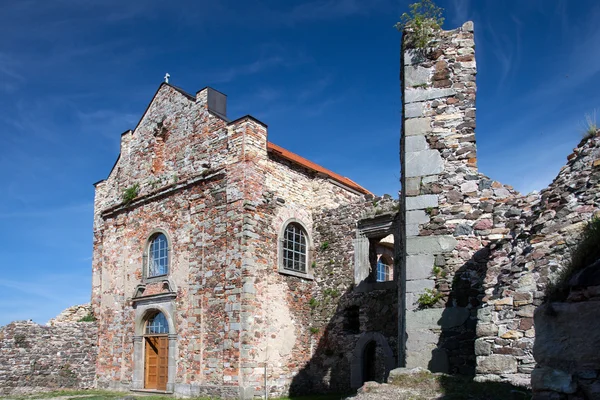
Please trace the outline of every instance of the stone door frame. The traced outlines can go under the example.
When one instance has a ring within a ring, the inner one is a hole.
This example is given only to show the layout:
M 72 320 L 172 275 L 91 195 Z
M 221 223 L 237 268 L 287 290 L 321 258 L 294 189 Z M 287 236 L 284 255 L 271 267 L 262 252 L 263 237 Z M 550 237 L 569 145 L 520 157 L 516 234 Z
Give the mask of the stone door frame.
M 138 302 L 135 309 L 135 335 L 133 338 L 134 345 L 133 366 L 133 376 L 131 390 L 145 390 L 145 333 L 144 331 L 146 322 L 150 316 L 157 312 L 162 312 L 168 323 L 169 328 L 168 339 L 168 374 L 167 379 L 166 392 L 170 393 L 174 392 L 176 369 L 176 353 L 177 337 L 174 322 L 174 305 L 173 301 L 166 301 L 166 302 L 142 304 Z

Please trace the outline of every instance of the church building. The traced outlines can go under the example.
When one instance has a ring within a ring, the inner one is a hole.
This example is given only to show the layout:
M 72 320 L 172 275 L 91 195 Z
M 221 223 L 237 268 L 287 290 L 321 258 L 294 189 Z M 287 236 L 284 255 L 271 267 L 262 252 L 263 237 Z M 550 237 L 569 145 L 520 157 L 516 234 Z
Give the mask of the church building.
M 120 155 L 106 179 L 95 184 L 92 306 L 98 322 L 97 383 L 102 388 L 238 398 L 270 397 L 328 391 L 343 392 L 368 380 L 382 381 L 398 363 L 398 289 L 394 267 L 394 226 L 399 204 L 389 196 L 377 197 L 356 183 L 268 141 L 266 124 L 249 115 L 231 121 L 226 114 L 226 96 L 211 88 L 202 89 L 193 96 L 165 82 L 158 89 L 136 128 L 122 133 Z

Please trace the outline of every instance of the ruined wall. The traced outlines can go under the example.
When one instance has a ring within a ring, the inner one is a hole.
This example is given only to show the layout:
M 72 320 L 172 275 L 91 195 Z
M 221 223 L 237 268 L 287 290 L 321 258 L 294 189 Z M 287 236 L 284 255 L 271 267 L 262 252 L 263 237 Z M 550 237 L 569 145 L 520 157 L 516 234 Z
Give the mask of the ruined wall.
M 508 232 L 501 222 L 493 223 L 493 206 L 512 194 L 511 190 L 478 174 L 475 141 L 475 69 L 473 24 L 469 22 L 454 31 L 441 31 L 433 49 L 427 51 L 410 49 L 404 45 L 402 54 L 403 124 L 401 140 L 402 192 L 401 200 L 402 232 L 404 253 L 401 262 L 401 281 L 406 284 L 401 290 L 405 311 L 400 341 L 406 341 L 405 362 L 407 367 L 423 367 L 442 372 L 474 374 L 475 356 L 473 352 L 477 314 L 483 295 L 482 283 L 487 255 L 483 252 L 490 241 Z
M 19 321 L 0 327 L 0 395 L 18 395 L 65 388 L 77 389 L 92 388 L 95 384 L 95 365 L 97 349 L 97 327 L 95 323 L 65 323 L 53 326 L 42 326 L 31 322 Z
M 536 307 L 542 303 L 545 288 L 556 273 L 566 266 L 570 258 L 570 250 L 578 241 L 584 226 L 600 208 L 600 138 L 596 135 L 583 140 L 568 157 L 568 161 L 550 186 L 540 193 L 512 200 L 514 205 L 509 212 L 513 215 L 510 221 L 511 238 L 497 242 L 491 254 L 484 283 L 486 307 L 481 309 L 477 334 L 476 350 L 478 357 L 478 372 L 486 379 L 510 379 L 510 374 L 530 374 L 536 364 L 532 353 L 536 331 L 533 318 Z M 519 381 L 528 380 L 528 376 L 522 376 Z
M 395 216 L 399 205 L 389 197 L 379 198 L 368 196 L 362 201 L 332 209 L 319 211 L 314 213 L 314 282 L 307 288 L 295 311 L 296 323 L 307 328 L 310 340 L 302 344 L 308 357 L 293 379 L 289 392 L 293 395 L 322 392 L 345 392 L 362 384 L 361 377 L 356 374 L 364 368 L 363 361 L 364 347 L 369 341 L 377 339 L 377 365 L 380 370 L 381 379 L 385 379 L 385 369 L 396 366 L 397 332 L 397 282 L 355 282 L 355 246 L 359 221 L 378 217 Z M 300 288 L 289 285 L 292 294 L 301 293 Z
M 59 325 L 65 323 L 70 323 L 79 322 L 83 318 L 90 317 L 92 314 L 92 309 L 90 303 L 80 305 L 76 305 L 68 308 L 63 311 L 57 316 L 49 320 L 47 324 L 51 326 L 55 325 Z
M 535 334 L 533 315 L 535 307 L 542 303 L 543 291 L 554 272 L 563 266 L 568 257 L 568 249 L 576 240 L 583 225 L 598 208 L 598 138 L 593 137 L 581 142 L 550 187 L 539 194 L 521 195 L 510 187 L 489 179 L 477 171 L 475 137 L 475 67 L 472 23 L 467 23 L 460 29 L 440 33 L 432 48 L 424 52 L 403 48 L 403 126 L 401 149 L 403 195 L 401 199 L 405 251 L 402 262 L 401 282 L 406 281 L 405 314 L 406 365 L 427 367 L 434 370 L 471 374 L 477 373 L 477 380 L 502 380 L 526 386 L 535 364 L 532 352 Z
M 570 301 L 544 304 L 535 311 L 536 341 L 534 347 L 534 354 L 537 364 L 532 373 L 531 382 L 534 393 L 533 400 L 545 400 L 549 399 L 564 400 L 572 398 L 587 399 L 600 399 L 600 359 L 596 350 L 600 345 L 600 335 L 598 329 L 598 323 L 600 316 L 600 288 L 598 280 L 594 280 L 572 292 L 576 296 L 570 296 Z

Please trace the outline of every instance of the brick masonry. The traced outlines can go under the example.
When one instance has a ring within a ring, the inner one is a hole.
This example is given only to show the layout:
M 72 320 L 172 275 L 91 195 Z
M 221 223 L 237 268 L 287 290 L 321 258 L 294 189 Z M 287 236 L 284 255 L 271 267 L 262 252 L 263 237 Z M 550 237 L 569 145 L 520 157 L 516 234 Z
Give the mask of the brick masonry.
M 269 149 L 266 125 L 249 116 L 230 122 L 211 112 L 206 102 L 206 88 L 194 97 L 163 83 L 135 130 L 123 134 L 119 158 L 108 178 L 96 184 L 92 306 L 99 323 L 98 386 L 120 390 L 143 389 L 143 326 L 149 312 L 160 309 L 169 318 L 169 374 L 167 390 L 183 395 L 203 395 L 250 398 L 269 392 L 271 396 L 316 391 L 342 391 L 361 378 L 357 365 L 351 372 L 357 344 L 376 343 L 375 362 L 382 378 L 394 366 L 397 341 L 396 286 L 392 283 L 366 291 L 355 290 L 353 255 L 358 222 L 397 213 L 398 208 L 395 200 L 365 195 L 327 175 L 311 169 Z M 282 272 L 278 262 L 281 233 L 287 222 L 296 221 L 306 229 L 310 241 L 308 274 L 299 277 Z M 157 230 L 168 235 L 171 256 L 169 274 L 163 278 L 146 279 L 143 256 L 149 237 Z M 347 307 L 359 304 L 359 328 L 349 333 L 344 330 L 343 317 Z M 135 194 L 135 199 L 122 197 L 127 188 Z M 386 318 L 372 317 L 385 312 Z

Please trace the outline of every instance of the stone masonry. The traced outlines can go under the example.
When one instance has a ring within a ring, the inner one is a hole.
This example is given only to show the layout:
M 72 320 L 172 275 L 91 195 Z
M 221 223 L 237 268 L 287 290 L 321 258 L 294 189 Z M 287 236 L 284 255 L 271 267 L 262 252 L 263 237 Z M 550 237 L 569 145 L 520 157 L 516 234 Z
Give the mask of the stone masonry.
M 122 134 L 120 155 L 108 178 L 96 184 L 94 235 L 92 307 L 99 324 L 97 372 L 99 387 L 121 390 L 144 389 L 144 326 L 148 316 L 160 310 L 168 320 L 168 374 L 166 391 L 182 395 L 248 398 L 323 391 L 343 391 L 363 383 L 363 351 L 368 345 L 370 374 L 381 381 L 396 364 L 397 333 L 396 282 L 371 283 L 371 244 L 392 233 L 392 222 L 399 206 L 390 197 L 374 198 L 366 189 L 267 141 L 267 126 L 249 115 L 230 122 L 222 109 L 214 108 L 224 97 L 209 87 L 192 96 L 168 84 L 162 84 L 135 130 Z M 293 273 L 280 269 L 281 230 L 291 221 L 302 225 L 309 237 L 309 264 L 306 273 Z M 169 242 L 169 272 L 161 278 L 148 278 L 144 254 L 149 239 L 155 232 L 165 233 Z M 361 264 L 366 273 L 356 278 L 354 260 L 356 245 L 366 257 Z M 352 314 L 358 324 L 344 324 L 344 317 Z M 360 231 L 361 220 L 370 227 Z
M 159 311 L 166 317 L 166 391 L 181 396 L 214 396 L 244 399 L 323 392 L 345 392 L 370 380 L 383 382 L 394 367 L 424 367 L 433 371 L 473 375 L 477 381 L 504 381 L 527 386 L 534 367 L 534 311 L 543 301 L 545 287 L 566 264 L 583 227 L 600 210 L 600 133 L 588 135 L 577 147 L 551 185 L 539 193 L 524 195 L 479 173 L 477 166 L 475 127 L 476 66 L 473 24 L 467 21 L 460 29 L 439 32 L 429 49 L 419 50 L 403 45 L 401 61 L 402 94 L 401 175 L 402 191 L 399 202 L 387 195 L 376 197 L 359 185 L 268 141 L 267 125 L 249 115 L 230 121 L 226 115 L 225 95 L 207 87 L 192 95 L 168 84 L 161 84 L 135 129 L 122 133 L 120 154 L 108 177 L 96 184 L 91 308 L 74 308 L 44 327 L 19 321 L 0 328 L 0 386 L 4 393 L 19 393 L 23 388 L 96 387 L 120 390 L 144 390 L 146 382 L 147 321 Z M 307 250 L 306 271 L 285 270 L 281 257 L 286 225 L 294 223 L 306 232 Z M 160 232 L 168 241 L 168 272 L 162 276 L 149 276 L 148 249 L 150 239 Z M 538 383 L 553 381 L 558 367 L 548 364 L 535 369 Z M 597 383 L 588 371 L 570 373 L 580 389 Z M 383 259 L 390 260 L 389 280 L 376 280 Z M 91 312 L 97 323 L 67 323 Z
M 34 393 L 46 390 L 56 390 L 66 388 L 77 389 L 93 388 L 95 384 L 96 372 L 97 334 L 97 327 L 95 323 L 86 322 L 76 323 L 61 323 L 50 326 L 42 326 L 32 322 L 22 321 L 16 321 L 0 328 L 0 395 L 18 395 Z
M 499 380 L 527 386 L 535 363 L 532 352 L 535 335 L 533 315 L 536 306 L 541 304 L 545 288 L 553 275 L 565 265 L 569 255 L 569 246 L 576 242 L 582 228 L 598 209 L 598 168 L 600 155 L 597 136 L 592 135 L 580 143 L 552 184 L 541 192 L 525 196 L 477 172 L 475 139 L 475 84 L 476 66 L 474 57 L 473 24 L 467 21 L 460 29 L 440 32 L 431 49 L 418 51 L 404 47 L 402 55 L 403 123 L 401 142 L 402 185 L 400 235 L 402 253 L 400 271 L 406 275 L 400 278 L 401 285 L 405 285 L 405 296 L 400 295 L 401 309 L 405 309 L 404 328 L 399 329 L 401 340 L 406 339 L 405 366 L 420 366 L 443 372 L 477 374 L 477 380 Z M 433 304 L 424 301 L 423 293 L 440 299 Z

